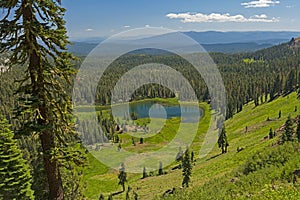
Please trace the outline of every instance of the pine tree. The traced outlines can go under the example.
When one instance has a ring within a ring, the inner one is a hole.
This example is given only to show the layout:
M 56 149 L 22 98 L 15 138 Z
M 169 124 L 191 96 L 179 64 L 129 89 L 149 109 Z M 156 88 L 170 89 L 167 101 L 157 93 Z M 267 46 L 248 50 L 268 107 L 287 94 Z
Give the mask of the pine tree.
M 190 178 L 192 169 L 192 165 L 191 163 L 189 149 L 187 148 L 184 154 L 182 161 L 182 174 L 183 176 L 182 187 L 189 187 Z
M 285 93 L 289 93 L 293 91 L 294 91 L 294 87 L 296 84 L 296 72 L 293 68 L 293 70 L 291 70 L 287 78 L 285 86 Z
M 219 136 L 218 143 L 219 148 L 221 148 L 222 152 L 222 154 L 227 153 L 227 148 L 229 145 L 229 143 L 228 143 L 226 134 L 225 127 L 223 127 Z
M 259 95 L 257 94 L 255 94 L 254 101 L 255 106 L 258 106 L 259 104 Z
M 19 148 L 15 139 L 13 139 L 13 134 L 8 125 L 7 120 L 4 120 L 0 115 L 0 199 L 4 199 L 6 200 L 13 199 L 24 200 L 33 199 L 33 192 L 31 189 L 31 184 L 32 178 L 30 174 L 29 166 L 26 163 L 22 156 L 21 150 Z
M 278 114 L 278 119 L 280 119 L 282 114 L 281 111 L 281 109 Z
M 277 92 L 277 96 L 280 96 L 282 92 L 282 78 L 280 74 L 278 74 L 274 82 L 274 91 Z
M 274 136 L 272 128 L 270 128 L 269 134 L 269 138 L 272 139 Z
M 132 145 L 135 146 L 136 146 L 135 141 L 133 136 L 132 138 Z
M 163 165 L 161 161 L 160 160 L 159 165 L 158 175 L 163 175 Z
M 282 141 L 285 142 L 292 141 L 293 139 L 294 131 L 293 124 L 293 120 L 292 120 L 290 115 L 289 114 L 288 118 L 285 123 L 285 131 L 282 136 Z
M 296 135 L 299 143 L 300 141 L 300 115 L 298 115 L 298 119 L 297 124 Z
M 144 167 L 143 170 L 143 174 L 142 179 L 147 178 L 148 175 L 147 174 L 146 167 Z
M 49 195 L 49 191 L 48 187 L 46 174 L 44 166 L 43 156 L 39 153 L 41 150 L 41 145 L 39 144 L 39 140 L 34 138 L 23 136 L 18 141 L 20 148 L 23 149 L 23 156 L 25 160 L 27 160 L 31 167 L 31 171 L 32 177 L 33 178 L 32 185 L 31 187 L 34 192 L 34 198 L 37 199 L 48 199 Z
M 44 162 L 50 194 L 50 199 L 64 199 L 64 193 L 60 167 L 63 165 L 60 160 L 68 160 L 77 164 L 82 163 L 78 158 L 79 154 L 75 139 L 77 135 L 72 117 L 72 107 L 70 95 L 71 78 L 75 74 L 75 70 L 71 63 L 74 59 L 73 55 L 67 52 L 67 46 L 69 43 L 66 33 L 65 22 L 63 18 L 65 10 L 53 0 L 42 1 L 38 0 L 21 0 L 17 1 L 1 1 L 0 6 L 3 11 L 4 18 L 0 21 L 0 52 L 12 50 L 9 59 L 9 65 L 22 65 L 26 66 L 24 77 L 20 81 L 20 86 L 16 93 L 25 98 L 20 98 L 19 106 L 16 112 L 16 116 L 26 118 L 21 125 L 20 134 L 28 135 L 33 134 L 38 135 L 41 142 Z
M 119 174 L 118 176 L 119 182 L 118 184 L 122 186 L 123 192 L 125 191 L 125 182 L 127 182 L 127 175 L 125 171 L 125 167 L 124 163 L 121 163 L 120 169 L 119 170 Z
M 105 195 L 101 194 L 100 193 L 99 200 L 104 200 L 104 196 Z
M 144 142 L 144 138 L 140 138 L 140 144 L 143 144 Z

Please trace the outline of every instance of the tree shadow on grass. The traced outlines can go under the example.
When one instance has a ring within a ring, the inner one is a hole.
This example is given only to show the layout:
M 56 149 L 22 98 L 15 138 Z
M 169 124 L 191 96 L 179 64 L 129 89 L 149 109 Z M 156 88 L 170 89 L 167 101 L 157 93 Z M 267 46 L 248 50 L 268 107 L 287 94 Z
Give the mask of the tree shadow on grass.
M 115 196 L 120 194 L 124 192 L 125 191 L 120 191 L 112 193 L 112 196 Z
M 218 154 L 207 159 L 205 160 L 207 161 L 211 160 L 223 154 L 221 153 L 219 154 Z

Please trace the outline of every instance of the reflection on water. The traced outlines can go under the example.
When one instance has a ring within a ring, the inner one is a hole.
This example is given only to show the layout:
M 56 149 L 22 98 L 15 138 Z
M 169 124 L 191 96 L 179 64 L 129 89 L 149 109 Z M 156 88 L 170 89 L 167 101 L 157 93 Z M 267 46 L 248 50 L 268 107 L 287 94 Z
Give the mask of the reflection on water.
M 203 110 L 195 105 L 188 104 L 182 105 L 171 105 L 161 104 L 160 102 L 154 101 L 147 101 L 143 102 L 131 103 L 129 107 L 129 111 L 130 113 L 134 113 L 136 114 L 138 118 L 165 118 L 169 119 L 175 117 L 180 117 L 184 116 L 182 120 L 182 122 L 190 123 L 197 122 L 198 122 L 199 118 L 199 110 L 200 112 L 200 117 L 204 116 L 203 115 Z M 119 105 L 114 108 L 114 109 L 116 113 L 123 113 L 124 115 L 124 110 L 126 109 L 126 105 Z
M 190 123 L 199 122 L 199 115 L 198 111 L 200 111 L 200 119 L 203 115 L 203 110 L 194 104 L 174 105 L 167 105 L 166 103 L 162 103 L 158 101 L 144 101 L 142 102 L 138 102 L 130 103 L 129 107 L 126 111 L 126 104 L 113 105 L 114 115 L 120 118 L 124 118 L 124 114 L 133 113 L 137 114 L 137 118 L 160 118 L 169 119 L 173 117 L 182 117 L 182 122 Z M 92 107 L 79 107 L 75 109 L 78 112 L 94 112 L 96 108 Z M 102 109 L 108 109 L 108 107 Z M 99 111 L 99 108 L 96 109 Z

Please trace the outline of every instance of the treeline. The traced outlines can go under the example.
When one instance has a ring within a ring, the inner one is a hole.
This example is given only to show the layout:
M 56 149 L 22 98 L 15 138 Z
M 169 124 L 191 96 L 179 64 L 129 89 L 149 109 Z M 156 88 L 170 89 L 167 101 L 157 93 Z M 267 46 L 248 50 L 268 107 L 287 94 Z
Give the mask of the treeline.
M 278 46 L 252 53 L 236 54 L 231 55 L 219 53 L 212 53 L 211 56 L 217 65 L 223 78 L 227 94 L 227 118 L 231 117 L 237 112 L 242 111 L 244 105 L 253 100 L 256 106 L 265 102 L 271 101 L 281 95 L 285 95 L 298 89 L 300 82 L 300 77 L 299 60 L 300 52 L 298 48 L 289 47 L 286 43 Z M 143 55 L 131 54 L 123 56 L 115 61 L 105 72 L 99 83 L 89 78 L 96 66 L 91 66 L 89 71 L 86 75 L 86 79 L 80 80 L 85 90 L 80 90 L 81 93 L 76 100 L 84 104 L 90 104 L 94 101 L 100 105 L 106 105 L 110 103 L 111 99 L 111 93 L 119 79 L 133 67 L 148 63 L 158 63 L 172 67 L 183 75 L 190 83 L 200 101 L 209 101 L 210 98 L 208 90 L 200 74 L 189 63 L 184 61 L 178 56 L 169 54 L 165 55 L 160 54 L 156 55 Z M 20 106 L 20 102 L 15 92 L 19 85 L 19 81 L 24 74 L 24 68 L 19 66 L 14 66 L 12 69 L 0 72 L 0 115 L 3 115 L 8 120 L 8 124 L 12 124 L 12 130 L 16 132 L 26 120 L 14 119 L 14 109 Z M 32 185 L 35 191 L 35 196 L 42 199 L 50 194 L 45 183 L 46 176 L 40 148 L 41 146 L 37 139 L 20 137 L 15 135 L 18 140 L 19 145 L 23 150 L 23 157 L 31 167 L 31 173 L 34 178 Z M 175 97 L 176 93 L 168 88 L 155 84 L 147 84 L 137 89 L 132 95 L 130 100 L 134 100 L 159 97 L 164 98 L 171 98 Z M 88 120 L 80 122 L 83 128 L 79 132 L 84 132 L 100 123 L 105 133 L 108 139 L 114 139 L 116 125 L 113 121 L 108 118 L 99 116 L 98 120 Z M 69 184 L 76 181 L 79 185 L 79 180 L 82 175 L 82 171 L 67 170 L 74 167 L 65 162 L 66 166 L 61 171 L 63 179 L 69 177 L 75 178 L 64 182 L 69 185 L 64 185 L 65 192 L 70 194 L 76 190 L 76 185 Z M 106 140 L 102 132 L 98 128 L 93 131 L 94 134 L 86 134 L 83 140 L 89 144 L 92 144 Z M 168 80 L 167 71 L 164 71 L 159 74 L 158 78 L 165 82 L 170 81 L 170 85 L 175 84 L 175 88 L 184 83 L 179 80 L 176 82 Z M 142 78 L 147 78 L 152 70 L 138 71 L 136 75 Z M 94 98 L 90 89 L 93 84 L 99 84 Z M 178 94 L 185 99 L 190 98 L 188 93 Z M 2 55 L 2 61 L 6 56 Z M 81 63 L 77 63 L 78 68 Z M 123 101 L 128 99 L 119 99 Z
M 242 111 L 243 105 L 248 103 L 254 99 L 255 106 L 265 102 L 274 100 L 278 96 L 287 94 L 296 90 L 299 86 L 300 79 L 299 56 L 299 49 L 292 48 L 286 44 L 281 45 L 251 53 L 235 55 L 230 56 L 222 54 L 212 54 L 212 56 L 220 70 L 225 84 L 227 95 L 227 118 L 233 117 L 234 113 Z
M 286 44 L 276 46 L 252 53 L 233 54 L 211 53 L 211 57 L 217 65 L 221 73 L 225 85 L 227 96 L 227 114 L 226 118 L 230 118 L 236 113 L 242 111 L 244 105 L 254 100 L 256 106 L 267 101 L 271 101 L 277 97 L 294 91 L 299 88 L 300 76 L 299 66 L 300 62 L 299 57 L 300 53 L 298 48 L 294 48 Z M 76 101 L 82 104 L 90 104 L 93 102 L 100 105 L 106 105 L 110 104 L 113 90 L 117 90 L 117 93 L 127 94 L 128 90 L 124 86 L 120 92 L 115 86 L 123 75 L 126 74 L 126 78 L 133 81 L 129 84 L 138 84 L 137 76 L 141 79 L 147 79 L 153 72 L 152 68 L 140 70 L 133 74 L 126 73 L 137 66 L 149 63 L 157 63 L 169 66 L 182 74 L 190 83 L 200 101 L 209 101 L 210 97 L 207 87 L 198 71 L 194 69 L 192 65 L 177 55 L 167 54 L 161 54 L 152 55 L 140 54 L 129 54 L 122 56 L 113 62 L 105 71 L 98 83 L 98 77 L 94 75 L 97 64 L 89 66 L 85 71 L 85 79 L 79 80 L 80 90 L 75 90 L 80 93 L 77 97 Z M 177 94 L 169 88 L 155 84 L 149 84 L 138 88 L 129 99 L 116 99 L 119 101 L 137 100 L 145 98 L 153 98 L 157 97 L 166 98 L 174 97 L 175 94 L 184 99 L 190 99 L 189 92 Z M 186 84 L 180 81 L 174 82 L 173 77 L 169 75 L 169 71 L 160 70 L 158 75 L 161 82 L 167 83 L 174 88 Z M 97 89 L 94 96 L 91 90 L 97 83 Z M 198 58 L 201 59 L 201 53 Z
M 288 43 L 277 46 L 252 53 L 235 54 L 211 53 L 211 56 L 217 65 L 222 75 L 226 90 L 227 98 L 227 108 L 226 117 L 230 118 L 236 113 L 242 111 L 244 105 L 253 100 L 256 106 L 265 102 L 271 101 L 281 95 L 287 94 L 298 89 L 300 80 L 299 59 L 299 49 L 288 46 Z M 99 105 L 105 105 L 110 104 L 113 89 L 120 78 L 133 67 L 148 63 L 160 63 L 172 67 L 181 73 L 189 82 L 195 91 L 197 96 L 200 101 L 210 101 L 209 92 L 200 74 L 187 62 L 183 61 L 179 56 L 167 54 L 147 55 L 128 54 L 121 57 L 111 64 L 98 83 L 92 75 L 96 66 L 91 66 L 85 75 L 84 79 L 79 80 L 80 90 L 74 88 L 78 94 L 76 101 L 80 103 L 89 105 L 94 101 Z M 21 78 L 25 70 L 21 67 L 14 67 L 13 69 L 1 73 L 0 92 L 0 113 L 6 117 L 15 130 L 20 126 L 19 122 L 13 119 L 13 112 L 12 108 L 18 107 L 19 103 L 13 94 L 19 83 L 15 81 Z M 146 84 L 134 91 L 130 99 L 121 99 L 118 101 L 135 100 L 160 97 L 163 98 L 175 98 L 176 92 L 158 84 Z M 108 133 L 113 134 L 116 123 L 103 120 L 98 121 L 99 122 L 104 128 L 106 136 L 111 139 L 112 138 Z M 166 80 L 170 77 L 167 71 L 161 70 L 158 76 L 160 80 L 173 84 L 175 88 L 185 83 L 180 81 Z M 131 76 L 138 75 L 141 79 L 149 77 L 152 72 L 146 69 L 138 71 Z M 85 121 L 82 127 L 92 131 L 93 123 Z M 104 139 L 103 134 L 95 129 L 92 137 Z M 91 88 L 96 84 L 98 84 L 95 98 Z M 178 94 L 187 100 L 189 93 Z M 85 138 L 89 141 L 94 141 L 94 138 Z M 80 62 L 77 62 L 76 67 L 80 67 Z M 119 93 L 125 93 L 129 91 L 122 91 Z M 86 132 L 84 129 L 79 132 Z M 132 77 L 133 81 L 137 79 Z

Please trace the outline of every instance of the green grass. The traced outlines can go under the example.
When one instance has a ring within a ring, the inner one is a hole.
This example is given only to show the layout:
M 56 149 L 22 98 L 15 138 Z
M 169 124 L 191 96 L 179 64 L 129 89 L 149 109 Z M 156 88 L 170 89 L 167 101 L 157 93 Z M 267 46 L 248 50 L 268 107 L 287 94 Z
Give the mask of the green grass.
M 214 180 L 223 179 L 245 164 L 248 159 L 257 152 L 269 147 L 278 140 L 280 133 L 278 132 L 275 138 L 270 140 L 264 140 L 264 137 L 268 135 L 270 128 L 277 129 L 285 122 L 288 115 L 290 115 L 294 118 L 300 112 L 294 112 L 295 105 L 300 105 L 299 101 L 296 97 L 296 92 L 287 96 L 279 98 L 269 103 L 262 104 L 257 107 L 250 103 L 244 107 L 242 112 L 236 114 L 233 118 L 226 121 L 226 129 L 230 145 L 228 154 L 220 155 L 220 150 L 215 146 L 213 150 L 205 157 L 197 160 L 196 164 L 193 169 L 191 187 L 183 191 L 187 194 L 195 192 L 199 187 L 209 183 Z M 140 179 L 142 174 L 128 174 L 128 183 L 138 195 L 140 199 L 148 199 L 159 198 L 166 190 L 174 187 L 178 188 L 181 184 L 182 177 L 180 170 L 170 171 L 171 166 L 164 170 L 168 172 L 166 175 L 149 177 L 145 179 Z M 105 194 L 106 198 L 110 194 L 121 190 L 121 187 L 117 185 L 117 171 L 108 169 L 104 166 L 98 163 L 91 156 L 89 159 L 92 170 L 85 171 L 85 180 L 87 184 L 85 195 L 90 199 L 97 199 L 100 193 Z M 177 119 L 166 120 L 168 125 L 161 135 L 152 138 L 146 139 L 144 145 L 131 146 L 131 137 L 125 135 L 121 137 L 125 141 L 124 148 L 140 152 L 149 151 L 162 147 L 164 141 L 169 141 L 173 136 L 173 131 L 176 130 Z M 191 150 L 197 155 L 202 143 L 210 122 L 209 107 L 206 103 L 201 105 L 206 114 L 200 121 L 197 136 L 191 146 Z M 125 199 L 125 193 L 114 196 L 114 199 Z M 268 185 L 265 189 L 267 195 L 275 195 L 269 191 Z M 242 147 L 246 149 L 238 153 L 236 152 L 237 147 Z M 288 191 L 294 189 L 284 185 L 280 185 Z M 283 115 L 278 120 L 278 113 L 280 109 Z M 183 129 L 188 132 L 189 128 L 188 125 Z M 244 132 L 247 125 L 248 131 Z M 269 116 L 270 121 L 266 121 Z
M 288 115 L 290 115 L 294 118 L 300 112 L 294 112 L 294 107 L 300 103 L 296 98 L 296 94 L 294 93 L 286 97 L 281 97 L 270 103 L 263 104 L 257 107 L 255 107 L 252 103 L 244 107 L 244 110 L 240 113 L 236 114 L 232 119 L 226 121 L 227 132 L 230 144 L 228 153 L 224 155 L 219 155 L 220 151 L 216 148 L 209 154 L 207 158 L 199 161 L 197 163 L 193 170 L 192 187 L 186 191 L 194 191 L 198 187 L 214 179 L 222 177 L 244 164 L 248 158 L 266 147 L 270 147 L 272 143 L 276 143 L 280 133 L 277 133 L 276 138 L 269 140 L 263 140 L 264 136 L 267 136 L 270 128 L 277 129 L 285 122 Z M 243 147 L 246 149 L 238 153 L 236 151 L 236 147 Z M 282 117 L 278 120 L 278 113 L 280 109 L 282 112 Z M 245 134 L 245 127 L 248 126 L 248 132 Z M 265 121 L 269 116 L 272 121 Z
M 99 191 L 109 190 L 114 188 L 109 187 L 110 184 L 102 185 L 104 184 L 99 183 L 98 179 L 94 177 L 96 177 L 100 174 L 104 174 L 108 173 L 109 169 L 104 165 L 96 159 L 90 154 L 88 154 L 88 163 L 89 163 L 88 167 L 86 167 L 83 173 L 84 173 L 84 178 L 83 180 L 85 184 L 85 190 L 84 192 L 86 196 L 92 199 L 97 199 L 98 195 L 99 195 Z
M 106 197 L 110 194 L 121 190 L 121 187 L 117 185 L 118 181 L 117 176 L 118 172 L 115 170 L 109 170 L 102 164 L 97 160 L 89 153 L 89 163 L 92 168 L 85 171 L 84 174 L 84 180 L 86 183 L 85 195 L 90 199 L 97 199 L 100 193 L 104 193 Z M 122 148 L 132 152 L 144 152 L 153 151 L 159 149 L 165 145 L 169 141 L 173 139 L 177 132 L 180 122 L 180 118 L 174 118 L 170 119 L 167 119 L 165 124 L 158 134 L 152 137 L 144 139 L 144 144 L 139 144 L 138 138 L 135 138 L 136 146 L 132 146 L 131 135 L 125 134 L 120 134 L 119 136 L 122 141 Z M 200 120 L 198 133 L 205 133 L 208 127 L 210 120 L 210 115 L 204 114 L 203 118 Z M 142 174 L 128 174 L 129 178 L 129 185 L 134 185 L 135 182 L 140 180 Z M 156 130 L 161 127 L 161 123 L 165 119 L 156 119 L 151 119 L 151 125 L 154 126 L 149 128 Z M 205 103 L 201 103 L 200 106 L 205 113 L 210 113 L 209 105 Z M 190 123 L 182 123 L 182 129 L 184 133 L 189 131 Z M 201 141 L 198 134 L 195 139 L 193 144 L 197 149 Z M 88 118 L 90 112 L 80 112 Z M 97 155 L 97 152 L 93 152 L 94 155 Z M 141 122 L 146 119 L 140 119 Z M 111 154 L 110 158 L 114 160 Z M 185 137 L 189 137 L 188 133 Z M 100 166 L 93 167 L 98 164 Z M 122 199 L 122 195 L 118 195 Z M 168 102 L 164 99 L 165 103 Z M 105 167 L 105 170 L 101 169 Z M 142 167 L 141 170 L 142 173 Z

